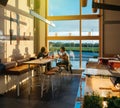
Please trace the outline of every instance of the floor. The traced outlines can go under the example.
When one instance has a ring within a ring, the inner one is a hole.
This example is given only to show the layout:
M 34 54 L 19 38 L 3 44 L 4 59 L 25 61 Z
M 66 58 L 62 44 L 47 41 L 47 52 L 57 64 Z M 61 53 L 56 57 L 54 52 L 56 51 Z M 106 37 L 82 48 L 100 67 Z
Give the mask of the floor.
M 19 97 L 16 96 L 16 89 L 14 89 L 1 96 L 0 97 L 0 108 L 13 108 L 11 107 L 18 108 L 74 108 L 75 104 L 75 102 L 79 85 L 80 81 L 80 75 L 66 74 L 68 75 L 63 75 L 61 80 L 61 84 L 56 90 L 54 94 L 54 99 L 52 96 L 51 89 L 50 89 L 46 92 L 44 94 L 43 98 L 41 98 L 40 90 L 40 86 L 33 86 L 31 91 L 31 95 L 29 97 L 28 95 L 26 85 L 27 87 L 27 83 L 22 84 L 20 88 L 21 92 Z M 35 84 L 38 83 L 38 77 L 34 77 L 32 80 L 33 85 L 37 85 Z

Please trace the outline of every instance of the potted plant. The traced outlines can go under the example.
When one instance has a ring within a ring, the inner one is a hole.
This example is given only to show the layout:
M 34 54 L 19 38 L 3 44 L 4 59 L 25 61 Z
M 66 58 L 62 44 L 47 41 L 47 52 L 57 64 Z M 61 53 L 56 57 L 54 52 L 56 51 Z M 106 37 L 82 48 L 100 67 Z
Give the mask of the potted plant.
M 107 103 L 108 107 L 106 108 L 120 108 L 120 98 L 114 97 L 109 98 L 107 99 Z
M 103 99 L 98 95 L 93 93 L 92 95 L 85 95 L 84 97 L 83 108 L 103 108 L 103 103 L 102 105 Z

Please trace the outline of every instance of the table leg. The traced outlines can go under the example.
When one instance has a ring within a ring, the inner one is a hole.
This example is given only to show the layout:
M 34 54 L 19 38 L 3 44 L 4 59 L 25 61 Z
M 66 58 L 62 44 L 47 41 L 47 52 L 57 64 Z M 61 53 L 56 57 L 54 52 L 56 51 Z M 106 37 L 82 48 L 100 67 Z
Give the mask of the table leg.
M 31 79 L 31 75 L 30 64 L 28 64 L 28 95 L 30 95 L 31 83 L 32 83 Z
M 20 88 L 19 79 L 19 75 L 17 78 L 17 96 L 21 95 L 20 94 Z

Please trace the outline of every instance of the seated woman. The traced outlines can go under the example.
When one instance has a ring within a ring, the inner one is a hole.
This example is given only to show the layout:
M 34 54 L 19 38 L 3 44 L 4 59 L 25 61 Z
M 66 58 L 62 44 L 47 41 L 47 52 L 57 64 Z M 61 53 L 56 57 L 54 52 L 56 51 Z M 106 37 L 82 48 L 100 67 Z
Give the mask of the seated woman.
M 68 72 L 68 67 L 69 61 L 67 52 L 65 51 L 65 47 L 61 47 L 60 50 L 60 52 L 58 54 L 60 60 L 59 61 L 56 65 L 58 66 L 62 65 L 66 65 L 66 69 Z
M 41 57 L 43 58 L 48 57 L 48 55 L 47 51 L 45 47 L 42 47 L 40 51 L 37 56 L 37 59 Z
M 43 46 L 37 56 L 37 59 L 42 58 L 47 58 L 48 57 L 48 53 L 46 48 L 44 47 Z M 51 63 L 49 63 L 51 62 L 47 63 L 47 70 L 49 71 L 51 68 Z

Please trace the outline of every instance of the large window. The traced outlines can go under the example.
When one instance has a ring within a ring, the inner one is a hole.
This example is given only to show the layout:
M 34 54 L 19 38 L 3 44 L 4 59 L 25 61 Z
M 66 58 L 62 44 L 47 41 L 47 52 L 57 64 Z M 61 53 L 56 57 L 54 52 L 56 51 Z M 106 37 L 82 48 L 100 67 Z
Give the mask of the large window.
M 51 36 L 79 36 L 80 34 L 80 23 L 79 25 L 80 21 L 78 20 L 65 20 L 63 21 L 53 21 L 56 26 L 57 27 L 53 27 L 49 26 L 49 30 L 48 35 Z
M 80 1 L 78 0 L 48 0 L 48 12 L 49 16 L 59 16 L 74 15 L 79 15 L 80 11 Z
M 101 48 L 99 45 L 101 41 L 100 40 L 100 27 L 100 12 L 98 9 L 96 13 L 93 13 L 92 8 L 92 0 L 87 0 L 87 6 L 85 7 L 79 7 L 81 6 L 80 4 L 81 0 L 48 0 L 48 12 L 47 18 L 52 21 L 55 25 L 57 27 L 54 27 L 48 26 L 47 30 L 48 30 L 47 36 L 48 42 L 48 46 L 50 51 L 57 52 L 61 45 L 65 46 L 68 53 L 70 57 L 71 64 L 73 65 L 73 69 L 76 69 L 83 68 L 86 66 L 86 62 L 87 62 L 89 58 L 95 58 L 99 56 L 101 49 Z M 101 0 L 97 0 L 99 1 Z

